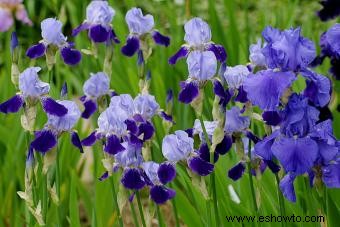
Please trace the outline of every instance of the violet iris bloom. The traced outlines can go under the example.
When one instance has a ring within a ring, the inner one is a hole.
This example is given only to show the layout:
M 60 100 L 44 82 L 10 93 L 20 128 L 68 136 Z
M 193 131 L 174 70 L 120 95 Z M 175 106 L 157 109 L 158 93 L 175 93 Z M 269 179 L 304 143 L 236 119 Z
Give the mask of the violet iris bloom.
M 23 4 L 23 0 L 1 0 L 0 3 L 0 22 L 1 20 L 0 27 L 0 32 L 3 32 L 8 31 L 13 24 L 14 22 L 13 14 L 14 14 L 16 19 L 27 25 L 31 26 L 32 25 L 32 21 L 28 18 L 27 12 Z
M 127 13 L 125 17 L 126 22 L 128 26 L 130 33 L 126 41 L 126 43 L 121 50 L 123 54 L 129 57 L 133 56 L 135 53 L 141 49 L 142 42 L 143 42 L 146 36 L 150 34 L 156 44 L 165 46 L 169 46 L 170 42 L 170 38 L 161 34 L 161 33 L 154 29 L 154 20 L 153 16 L 149 14 L 143 15 L 141 8 L 131 8 Z
M 337 0 L 321 0 L 319 3 L 324 7 L 319 11 L 317 13 L 321 20 L 324 21 L 326 21 L 335 18 L 340 15 L 340 2 Z
M 211 30 L 208 24 L 200 18 L 193 18 L 187 22 L 184 26 L 185 34 L 184 41 L 185 39 L 186 44 L 182 45 L 179 51 L 170 58 L 168 63 L 173 65 L 181 58 L 187 57 L 191 51 L 212 51 L 218 61 L 222 63 L 226 61 L 227 57 L 226 51 L 223 46 L 215 44 L 211 41 L 212 36 L 211 34 Z
M 29 106 L 36 105 L 37 102 L 40 101 L 45 112 L 51 115 L 61 117 L 67 114 L 67 109 L 61 104 L 55 101 L 48 96 L 50 89 L 50 84 L 40 81 L 38 73 L 41 69 L 40 67 L 30 67 L 25 70 L 20 74 L 19 79 L 19 86 L 20 92 L 5 102 L 0 104 L 0 112 L 5 113 L 14 113 L 19 111 L 21 107 L 25 105 Z
M 43 40 L 38 44 L 31 46 L 26 52 L 26 56 L 32 59 L 38 58 L 43 56 L 47 54 L 47 48 L 59 48 L 61 55 L 61 57 L 65 64 L 71 65 L 75 65 L 79 63 L 81 59 L 81 54 L 79 50 L 73 49 L 74 45 L 73 43 L 67 42 L 67 37 L 64 36 L 62 32 L 62 24 L 60 21 L 53 18 L 47 18 L 41 22 L 41 28 L 42 32 L 41 33 Z
M 86 20 L 79 26 L 72 31 L 72 36 L 77 36 L 82 30 L 88 30 L 89 37 L 92 41 L 97 43 L 108 42 L 112 40 L 116 43 L 120 43 L 111 25 L 112 20 L 115 14 L 114 9 L 109 5 L 107 1 L 93 0 L 95 1 L 91 1 L 86 10 Z

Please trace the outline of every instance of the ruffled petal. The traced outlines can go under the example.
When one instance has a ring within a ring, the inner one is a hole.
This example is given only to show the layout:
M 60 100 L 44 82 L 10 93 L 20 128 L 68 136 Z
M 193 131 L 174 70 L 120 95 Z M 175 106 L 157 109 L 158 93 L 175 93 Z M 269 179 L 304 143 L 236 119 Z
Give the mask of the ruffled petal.
M 81 153 L 85 152 L 83 150 L 83 149 L 79 136 L 77 132 L 73 131 L 71 134 L 71 141 L 74 146 L 78 148 Z
M 27 56 L 32 59 L 38 58 L 44 56 L 46 51 L 46 47 L 43 43 L 39 43 L 39 44 L 34 45 L 29 48 L 26 52 L 26 56 Z
M 16 95 L 14 96 L 8 100 L 0 104 L 0 112 L 7 114 L 8 113 L 14 113 L 18 112 L 23 105 L 24 104 L 24 100 L 22 96 L 18 95 Z
M 45 97 L 41 99 L 42 106 L 44 110 L 46 113 L 60 117 L 64 116 L 68 113 L 68 109 L 66 107 L 52 99 L 53 98 L 47 97 Z
M 245 164 L 242 162 L 240 162 L 237 164 L 228 171 L 228 177 L 235 181 L 236 181 L 242 177 L 246 168 Z
M 110 33 L 107 28 L 106 28 L 101 25 L 94 25 L 96 26 L 91 26 L 89 30 L 89 36 L 91 40 L 97 43 L 107 42 L 106 41 L 108 40 Z
M 140 46 L 140 42 L 138 37 L 134 36 L 129 36 L 127 40 L 125 45 L 121 48 L 121 52 L 125 55 L 129 57 L 131 57 L 139 50 Z
M 125 148 L 120 142 L 119 138 L 117 136 L 113 135 L 112 135 L 108 137 L 107 137 L 105 146 L 104 147 L 104 151 L 112 155 L 114 155 L 125 150 Z
M 172 199 L 176 194 L 176 192 L 172 189 L 164 187 L 165 186 L 155 185 L 157 186 L 153 186 L 150 190 L 150 196 L 153 201 L 158 204 L 162 204 L 166 202 L 168 200 Z
M 92 100 L 89 99 L 84 102 L 83 103 L 85 108 L 81 116 L 83 117 L 81 118 L 87 119 L 95 113 L 97 109 L 97 104 Z
M 61 49 L 61 56 L 65 64 L 72 65 L 77 65 L 81 60 L 82 56 L 79 50 L 73 49 L 69 47 L 65 47 Z
M 169 46 L 170 42 L 170 38 L 166 36 L 163 35 L 157 31 L 154 31 L 152 34 L 153 40 L 154 40 L 156 44 L 166 46 L 166 47 Z
M 188 104 L 192 102 L 199 94 L 199 91 L 198 84 L 194 82 L 188 82 L 190 83 L 185 82 L 181 82 L 180 87 L 181 85 L 181 90 L 178 97 L 179 101 L 184 102 L 182 103 Z
M 166 184 L 172 181 L 176 176 L 176 170 L 173 164 L 166 162 L 162 163 L 159 166 L 157 173 L 159 180 L 162 184 Z
M 145 185 L 146 184 L 144 178 L 142 177 L 141 170 L 134 168 L 126 168 L 123 173 L 122 175 L 121 182 L 125 188 L 133 190 L 138 190 L 142 189 Z
M 44 130 L 36 132 L 35 137 L 35 138 L 31 143 L 32 148 L 37 151 L 43 153 L 45 153 L 55 147 L 57 143 L 57 138 L 55 134 L 54 136 L 54 133 L 48 130 Z
M 168 62 L 171 66 L 172 65 L 176 64 L 177 61 L 182 58 L 186 57 L 189 53 L 189 48 L 184 46 L 182 46 L 173 56 L 169 58 Z
M 213 172 L 214 168 L 214 165 L 209 162 L 206 161 L 199 157 L 193 157 L 188 160 L 188 165 L 192 171 L 201 176 L 205 176 L 208 175 Z

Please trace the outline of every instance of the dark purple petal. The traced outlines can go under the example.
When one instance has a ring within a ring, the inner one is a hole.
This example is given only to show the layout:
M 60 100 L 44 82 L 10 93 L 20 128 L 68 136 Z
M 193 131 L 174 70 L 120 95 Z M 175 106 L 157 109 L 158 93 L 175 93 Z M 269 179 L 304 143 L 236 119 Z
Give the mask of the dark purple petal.
M 279 130 L 275 131 L 270 135 L 266 137 L 261 141 L 255 144 L 254 149 L 254 153 L 259 156 L 265 160 L 272 160 L 273 156 L 272 146 L 275 140 L 280 134 Z
M 79 50 L 73 49 L 69 47 L 65 47 L 61 49 L 61 56 L 65 64 L 72 65 L 77 65 L 81 60 L 82 56 Z
M 282 137 L 273 143 L 272 149 L 273 153 L 277 158 L 280 162 L 286 171 L 287 172 L 293 172 L 297 174 L 302 174 L 310 170 L 314 164 L 314 163 L 318 156 L 318 146 L 316 142 L 310 138 L 306 137 L 302 138 L 288 138 Z
M 140 42 L 138 37 L 134 36 L 131 36 L 127 38 L 126 43 L 121 49 L 121 52 L 125 55 L 129 57 L 131 57 L 139 50 L 140 46 Z
M 127 126 L 127 130 L 131 132 L 133 134 L 137 134 L 138 130 L 138 128 L 136 122 L 132 120 L 128 119 L 124 121 L 126 122 L 125 123 Z
M 109 135 L 111 136 L 107 137 L 105 146 L 104 147 L 104 151 L 112 155 L 114 155 L 120 152 L 125 150 L 126 149 L 122 146 L 118 137 L 114 135 Z
M 192 102 L 199 94 L 199 91 L 198 84 L 194 82 L 188 82 L 190 83 L 185 82 L 181 82 L 180 87 L 181 85 L 181 91 L 180 91 L 178 99 L 182 102 L 188 104 Z
M 71 134 L 71 141 L 74 146 L 78 148 L 81 153 L 85 152 L 83 150 L 83 149 L 79 136 L 77 132 L 73 131 Z
M 64 82 L 61 89 L 60 96 L 62 99 L 66 98 L 68 94 L 68 89 L 67 84 L 68 83 Z
M 39 44 L 34 45 L 29 48 L 26 52 L 26 56 L 27 56 L 32 59 L 38 58 L 43 56 L 45 55 L 46 47 L 43 43 L 39 43 Z
M 176 63 L 178 60 L 187 56 L 189 52 L 189 48 L 184 46 L 180 48 L 173 56 L 169 58 L 168 63 L 172 65 L 176 64 Z
M 54 133 L 48 130 L 44 130 L 36 132 L 35 138 L 32 142 L 31 145 L 34 150 L 44 153 L 50 150 L 54 147 L 55 147 L 57 143 L 57 138 L 55 134 L 54 136 Z
M 11 35 L 10 49 L 12 55 L 14 50 L 19 44 L 19 43 L 16 32 L 14 30 Z
M 28 152 L 26 158 L 26 168 L 31 168 L 33 166 L 34 158 L 34 150 L 32 146 L 29 146 Z
M 254 144 L 259 143 L 257 142 L 261 141 L 260 138 L 255 135 L 250 131 L 246 131 L 245 134 L 247 138 L 251 140 Z
M 97 105 L 93 100 L 89 99 L 84 102 L 83 103 L 83 104 L 85 108 L 81 116 L 83 117 L 81 118 L 87 119 L 96 112 L 97 108 Z
M 264 161 L 267 165 L 270 170 L 274 173 L 276 173 L 280 171 L 281 167 L 274 162 L 270 160 L 264 160 Z
M 314 185 L 315 174 L 314 174 L 313 170 L 312 170 L 308 172 L 309 182 L 310 187 L 312 188 Z
M 214 80 L 213 85 L 213 87 L 215 95 L 219 96 L 221 98 L 225 98 L 225 90 L 223 86 L 218 80 Z
M 264 111 L 262 115 L 263 119 L 267 125 L 275 126 L 279 124 L 281 122 L 281 118 L 278 112 L 276 111 Z
M 14 113 L 18 112 L 23 105 L 24 104 L 24 100 L 22 96 L 18 95 L 16 95 L 14 96 L 8 100 L 0 104 L 0 112 L 7 114 L 8 113 Z
M 172 181 L 176 176 L 176 171 L 175 167 L 171 163 L 165 162 L 163 164 L 162 162 L 159 166 L 157 173 L 159 179 L 162 184 L 166 184 Z
M 188 128 L 190 129 L 186 129 L 185 131 L 188 135 L 189 137 L 193 138 L 193 128 Z
M 173 189 L 167 188 L 163 186 L 155 185 L 157 186 L 153 186 L 150 190 L 150 196 L 153 201 L 158 204 L 162 204 L 166 202 L 168 200 L 172 199 L 176 194 L 176 193 Z
M 153 123 L 151 123 L 147 121 L 148 122 L 143 123 L 139 125 L 139 133 L 138 133 L 139 135 L 143 134 L 143 141 L 150 140 L 154 133 L 154 128 L 152 124 Z
M 328 120 L 333 120 L 333 115 L 331 111 L 328 106 L 325 106 L 321 108 L 319 107 L 316 108 L 319 110 L 319 120 L 316 122 L 318 123 Z
M 210 46 L 209 44 L 208 50 L 214 52 L 215 55 L 217 60 L 222 63 L 226 61 L 227 59 L 227 54 L 224 47 L 221 45 L 211 44 Z
M 81 31 L 86 30 L 90 28 L 90 24 L 86 23 L 83 23 L 76 28 L 72 30 L 72 36 L 74 36 L 78 35 Z
M 161 117 L 165 120 L 173 123 L 173 119 L 172 116 L 167 114 L 163 111 L 161 111 L 160 114 Z
M 225 135 L 223 139 L 216 147 L 215 152 L 216 152 L 221 155 L 224 155 L 225 154 L 231 149 L 232 145 L 233 142 L 231 137 L 227 135 Z
M 112 28 L 110 31 L 110 35 L 109 36 L 110 40 L 112 40 L 117 44 L 121 43 L 120 42 L 120 41 L 117 36 L 114 30 Z
M 46 113 L 60 117 L 64 116 L 68 113 L 68 109 L 64 106 L 61 104 L 60 104 L 51 98 L 49 97 L 45 97 L 41 99 L 42 106 L 44 110 Z
M 242 162 L 240 162 L 237 164 L 228 171 L 228 177 L 235 181 L 236 181 L 241 178 L 244 173 L 244 172 L 246 168 L 245 164 Z
M 290 201 L 292 202 L 296 202 L 296 197 L 295 193 L 294 186 L 295 175 L 293 174 L 288 174 L 280 181 L 280 185 L 279 185 L 282 192 L 285 197 L 286 198 Z
M 81 144 L 84 146 L 92 146 L 96 141 L 97 140 L 96 131 L 93 132 L 87 137 L 81 141 Z
M 205 176 L 208 175 L 213 172 L 214 168 L 214 165 L 209 162 L 206 161 L 199 157 L 193 157 L 188 160 L 188 165 L 192 171 L 201 176 Z
M 156 44 L 166 46 L 166 47 L 169 46 L 170 42 L 170 38 L 166 36 L 163 35 L 157 31 L 154 31 L 152 34 L 153 40 L 154 40 Z
M 145 185 L 146 184 L 144 178 L 142 177 L 141 170 L 134 168 L 129 168 L 125 169 L 122 175 L 121 182 L 125 188 L 133 190 L 138 190 L 142 189 Z
M 235 101 L 241 102 L 242 103 L 246 103 L 248 100 L 247 93 L 244 89 L 243 86 L 240 86 L 238 90 L 238 93 L 236 97 L 235 96 Z
M 322 179 L 326 186 L 330 188 L 340 188 L 340 163 L 335 163 L 323 167 L 322 170 Z
M 202 143 L 204 144 L 201 144 L 199 150 L 196 152 L 198 153 L 200 158 L 207 162 L 210 162 L 210 152 L 207 144 L 206 143 Z M 219 155 L 217 152 L 214 152 L 214 163 L 216 163 L 218 161 Z
M 130 193 L 132 194 L 130 195 L 128 200 L 130 201 L 128 202 L 132 202 L 135 196 L 135 192 L 132 192 L 134 193 Z
M 107 41 L 110 35 L 110 31 L 106 28 L 101 25 L 94 25 L 96 26 L 91 26 L 89 30 L 89 36 L 91 40 L 98 43 L 105 42 Z
M 143 143 L 143 141 L 139 139 L 136 135 L 132 134 L 130 134 L 128 138 L 129 143 L 138 147 L 142 147 Z
M 317 13 L 318 15 L 322 21 L 327 21 L 327 20 L 335 18 L 340 15 L 340 1 L 336 0 L 322 0 L 318 2 L 324 7 L 319 11 Z
M 340 59 L 334 58 L 332 59 L 331 60 L 331 67 L 329 71 L 337 80 L 340 80 Z
M 103 181 L 107 179 L 109 176 L 109 174 L 107 170 L 106 173 L 105 171 L 99 179 L 99 181 Z
M 166 102 L 167 104 L 173 101 L 173 90 L 172 89 L 168 89 L 166 98 Z

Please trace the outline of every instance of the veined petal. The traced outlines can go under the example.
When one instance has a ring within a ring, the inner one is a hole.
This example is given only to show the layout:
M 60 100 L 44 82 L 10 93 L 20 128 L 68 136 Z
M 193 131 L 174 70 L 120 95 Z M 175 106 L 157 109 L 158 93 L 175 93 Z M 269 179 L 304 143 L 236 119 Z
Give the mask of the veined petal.
M 198 84 L 194 82 L 181 82 L 180 87 L 181 85 L 181 90 L 178 97 L 179 101 L 184 102 L 182 103 L 188 104 L 192 102 L 199 94 L 199 91 Z
M 280 134 L 279 130 L 275 131 L 270 135 L 266 137 L 261 141 L 255 144 L 254 151 L 255 154 L 259 156 L 265 160 L 272 160 L 273 155 L 272 146 L 275 140 Z
M 189 159 L 188 160 L 188 165 L 192 171 L 201 176 L 205 176 L 208 175 L 213 172 L 214 168 L 214 165 L 209 162 L 206 161 L 199 157 L 193 157 Z
M 107 41 L 109 37 L 110 33 L 107 28 L 102 26 L 103 25 L 97 24 L 99 25 L 91 26 L 89 30 L 89 35 L 90 39 L 97 43 L 101 43 Z
M 72 65 L 77 65 L 81 60 L 82 56 L 79 50 L 73 49 L 69 47 L 65 47 L 61 49 L 61 56 L 65 64 Z
M 162 163 L 159 166 L 157 173 L 159 181 L 163 184 L 166 184 L 172 181 L 176 176 L 176 170 L 173 164 L 166 162 Z
M 0 104 L 0 112 L 7 114 L 8 113 L 14 113 L 18 112 L 23 105 L 24 104 L 24 100 L 22 96 L 20 95 L 16 95 L 14 96 L 8 100 Z
M 54 136 L 54 133 L 48 130 L 44 130 L 36 132 L 35 137 L 35 138 L 31 143 L 32 148 L 37 151 L 43 153 L 45 153 L 55 147 L 57 143 L 57 138 L 55 134 Z
M 295 175 L 293 174 L 287 174 L 280 182 L 280 188 L 283 194 L 288 200 L 292 202 L 296 202 L 296 197 L 295 193 L 294 186 Z
M 168 200 L 172 199 L 176 194 L 176 192 L 172 189 L 164 187 L 166 186 L 155 185 L 157 186 L 153 186 L 150 190 L 150 196 L 153 201 L 158 204 L 162 204 L 166 202 Z

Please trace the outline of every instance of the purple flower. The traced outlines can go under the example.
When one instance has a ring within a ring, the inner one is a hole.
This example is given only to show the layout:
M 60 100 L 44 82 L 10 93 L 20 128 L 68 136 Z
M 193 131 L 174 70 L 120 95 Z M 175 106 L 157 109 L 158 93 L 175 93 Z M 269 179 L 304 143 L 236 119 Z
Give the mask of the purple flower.
M 281 96 L 283 95 L 287 88 L 289 88 L 295 79 L 295 74 L 291 72 L 275 72 L 272 70 L 262 70 L 255 74 L 251 74 L 246 78 L 244 82 L 243 87 L 247 94 L 248 99 L 255 105 L 259 106 L 261 109 L 271 111 L 276 110 L 279 105 Z
M 241 115 L 241 110 L 236 105 L 229 110 L 226 111 L 226 119 L 225 123 L 224 130 L 227 134 L 231 134 L 235 132 L 241 132 L 247 128 L 249 127 L 250 121 L 249 117 Z
M 107 1 L 94 0 L 87 6 L 86 13 L 86 19 L 83 23 L 73 30 L 72 35 L 75 36 L 79 33 L 84 30 L 89 30 L 88 34 L 90 39 L 94 42 L 98 43 L 107 42 L 107 43 L 111 40 L 117 43 L 120 43 L 111 25 L 112 20 L 115 14 L 114 9 L 109 5 Z
M 188 67 L 189 75 L 190 78 L 195 79 L 199 81 L 205 81 L 210 79 L 216 74 L 217 66 L 217 61 L 215 56 L 213 52 L 209 51 L 203 51 L 205 52 L 197 51 L 193 51 L 188 55 L 187 62 Z
M 339 162 L 335 162 L 335 163 L 327 165 L 322 168 L 322 179 L 326 186 L 330 188 L 340 188 L 340 164 Z
M 327 31 L 328 32 L 323 33 L 320 39 L 320 45 L 322 49 L 322 53 L 327 56 L 332 57 L 339 59 L 340 59 L 340 40 L 339 42 L 340 36 L 340 24 L 338 23 L 334 25 Z
M 230 67 L 226 67 L 226 69 L 223 75 L 227 83 L 229 88 L 234 89 L 239 89 L 240 86 L 242 86 L 244 81 L 250 73 L 247 67 L 242 65 L 236 65 L 238 66 Z
M 262 52 L 262 42 L 259 38 L 256 44 L 251 44 L 249 48 L 250 56 L 249 54 L 249 59 L 253 65 L 254 64 L 256 66 L 266 66 L 266 61 L 265 57 Z
M 161 34 L 156 30 L 154 30 L 154 20 L 153 16 L 149 14 L 143 15 L 141 8 L 131 8 L 127 13 L 125 17 L 126 22 L 128 26 L 130 33 L 127 39 L 126 43 L 121 50 L 123 54 L 129 57 L 133 56 L 139 49 L 140 51 L 141 44 L 144 40 L 145 35 L 150 34 L 156 44 L 166 46 L 170 45 L 170 38 Z
M 50 85 L 48 83 L 42 82 L 39 78 L 38 72 L 42 69 L 39 67 L 31 67 L 29 68 L 28 68 L 20 74 L 19 79 L 19 88 L 25 98 L 29 97 L 32 98 L 39 98 L 44 95 L 48 94 L 50 89 Z
M 326 21 L 335 18 L 340 15 L 340 2 L 337 0 L 321 0 L 319 3 L 324 7 L 319 11 L 317 13 L 321 20 L 324 21 Z
M 209 25 L 204 21 L 200 18 L 193 18 L 187 22 L 184 27 L 185 35 L 184 40 L 187 42 L 180 49 L 176 54 L 169 59 L 169 64 L 175 64 L 180 58 L 187 57 L 190 51 L 198 50 L 199 51 L 212 51 L 215 55 L 217 60 L 221 62 L 221 63 L 226 61 L 227 55 L 223 46 L 214 44 L 211 40 L 211 31 Z
M 85 109 L 83 113 L 82 112 L 82 117 L 87 119 L 88 118 L 97 110 L 97 99 L 109 93 L 110 80 L 106 74 L 102 72 L 97 72 L 99 73 L 93 74 L 91 72 L 91 77 L 84 83 L 83 90 L 85 97 L 82 97 L 82 101 L 84 105 Z
M 32 59 L 38 58 L 43 56 L 47 54 L 47 50 L 50 46 L 54 46 L 58 48 L 61 53 L 61 57 L 65 64 L 71 65 L 75 65 L 79 63 L 81 59 L 81 53 L 77 50 L 73 48 L 73 44 L 67 42 L 67 38 L 63 35 L 62 30 L 62 24 L 60 21 L 53 18 L 47 18 L 41 22 L 41 33 L 43 40 L 38 44 L 31 46 L 26 52 L 26 56 Z M 47 57 L 53 57 L 52 55 Z
M 133 167 L 137 167 L 135 168 L 142 166 L 142 165 L 144 161 L 142 154 L 141 146 L 140 145 L 136 145 L 126 142 L 125 142 L 121 144 L 124 148 L 124 150 L 123 151 L 116 154 L 115 153 L 114 159 L 115 157 L 115 166 L 118 166 L 124 168 Z
M 205 128 L 210 140 L 211 140 L 214 132 L 218 125 L 218 121 L 204 121 L 204 124 Z M 199 119 L 196 119 L 194 123 L 193 132 L 194 135 L 197 134 L 199 135 L 201 141 L 205 141 L 205 137 L 203 131 L 201 123 Z
M 301 36 L 300 33 L 301 29 L 299 28 L 281 31 L 268 27 L 263 31 L 263 36 L 267 43 L 267 45 L 263 48 L 262 52 L 266 59 L 267 65 L 270 68 L 280 68 L 284 70 L 289 70 L 296 71 L 305 68 L 313 61 L 316 56 L 316 52 L 315 47 L 313 42 Z
M 27 12 L 23 4 L 22 5 L 23 0 L 2 0 L 0 4 L 1 4 L 0 9 L 0 22 L 1 20 L 0 28 L 0 32 L 4 32 L 10 29 L 10 28 L 13 24 L 14 23 L 13 14 L 15 14 L 16 19 L 27 25 L 31 26 L 32 24 L 31 20 L 28 17 Z
M 186 160 L 189 156 L 194 150 L 194 141 L 191 137 L 190 138 L 186 132 L 180 130 L 175 132 L 175 134 L 171 134 L 164 137 L 162 145 L 162 152 L 164 157 L 169 161 L 175 163 L 182 160 Z
M 134 107 L 134 113 L 139 115 L 143 117 L 144 120 L 149 120 L 157 113 L 159 109 L 159 105 L 156 101 L 155 97 L 151 95 L 147 94 L 140 94 L 135 98 L 133 103 Z
M 282 180 L 281 178 L 280 184 L 279 186 L 283 194 L 288 200 L 292 202 L 296 202 L 296 198 L 294 186 L 295 174 L 288 173 Z

